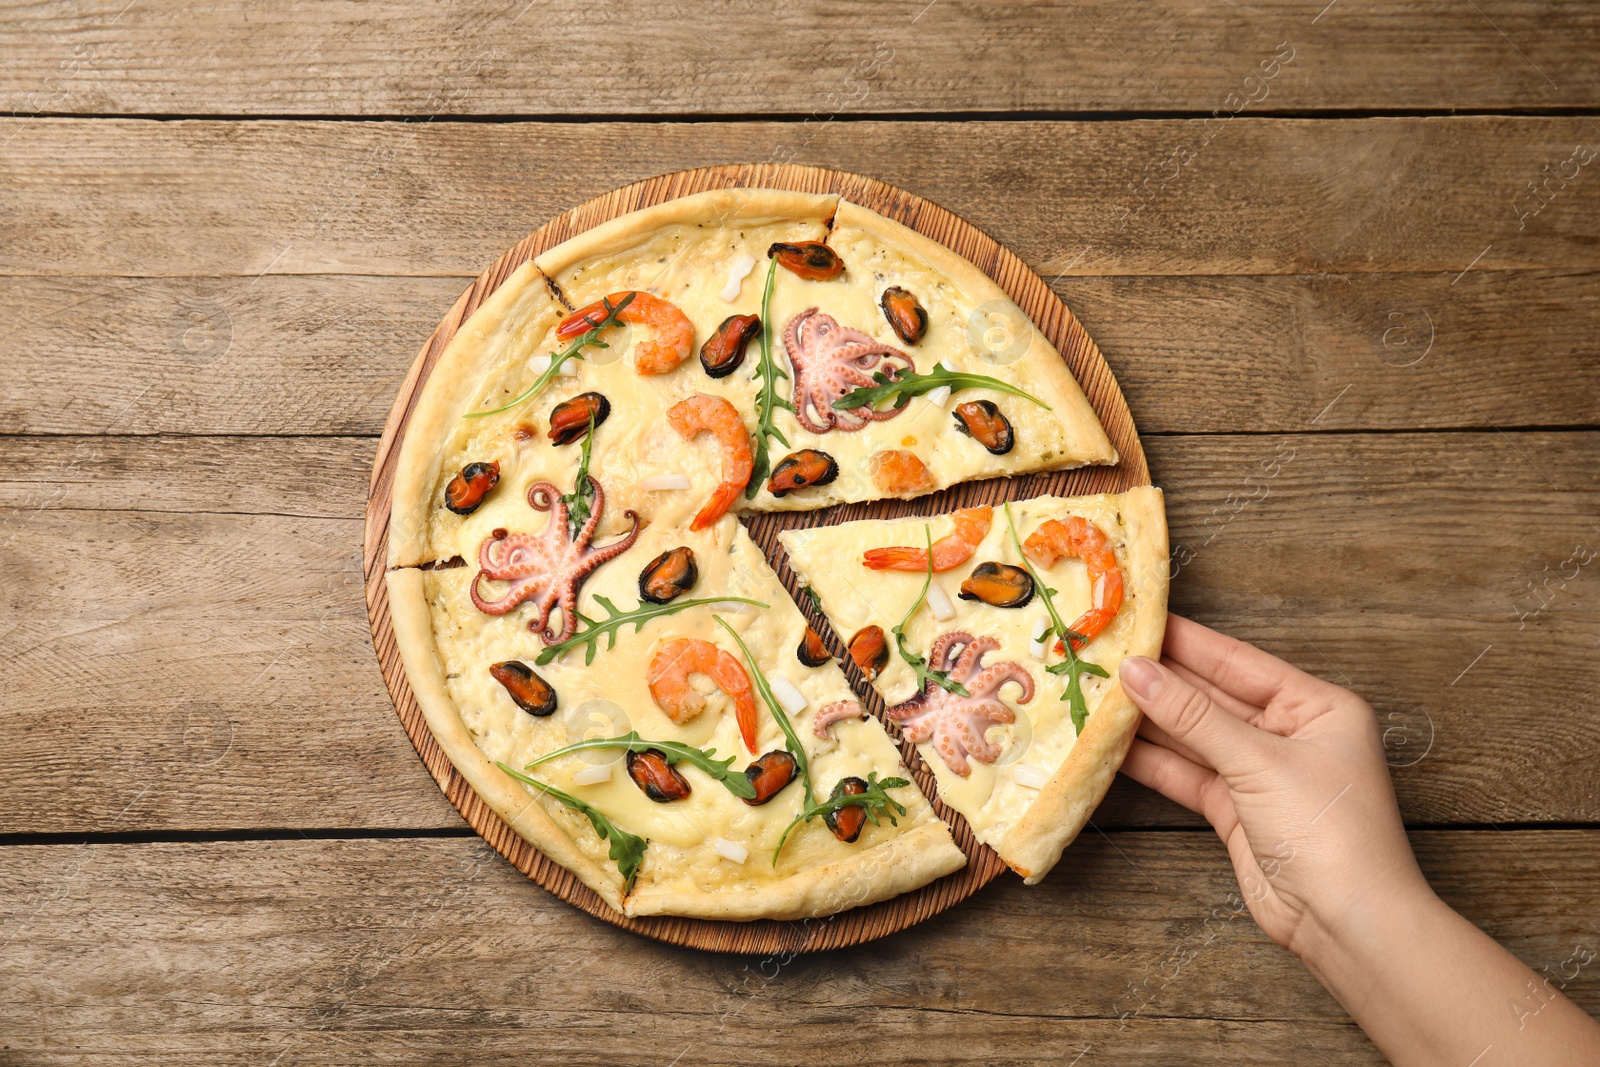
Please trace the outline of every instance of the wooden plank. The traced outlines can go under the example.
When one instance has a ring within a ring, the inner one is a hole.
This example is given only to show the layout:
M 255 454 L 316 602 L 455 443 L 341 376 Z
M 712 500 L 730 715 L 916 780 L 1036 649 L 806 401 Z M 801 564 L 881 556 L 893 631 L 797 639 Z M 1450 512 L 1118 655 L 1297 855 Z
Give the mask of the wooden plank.
M 760 958 L 707 954 L 650 943 L 582 915 L 529 884 L 477 839 L 14 846 L 0 850 L 0 910 L 10 945 L 0 957 L 0 1030 L 17 1062 L 194 1063 L 345 1062 L 357 1052 L 364 1062 L 577 1062 L 813 1063 L 848 1058 L 859 1063 L 1065 1063 L 1089 1047 L 1085 1062 L 1166 1062 L 1181 1042 L 1186 1064 L 1382 1063 L 1359 1031 L 1292 956 L 1270 944 L 1241 909 L 1223 846 L 1209 833 L 1131 833 L 1086 839 L 1044 884 L 1029 889 L 1009 875 L 952 911 L 884 941 L 818 956 Z M 1421 862 L 1442 896 L 1534 968 L 1556 973 L 1578 948 L 1600 945 L 1591 916 L 1600 904 L 1600 831 L 1456 832 L 1413 834 Z M 1583 967 L 1564 991 L 1588 1011 L 1600 1010 L 1600 977 Z
M 467 4 L 279 2 L 265 8 L 237 0 L 195 9 L 172 0 L 146 0 L 130 8 L 85 9 L 65 2 L 26 5 L 26 16 L 0 20 L 0 52 L 11 58 L 0 84 L 0 108 L 27 113 L 382 114 L 430 117 L 475 114 L 796 114 L 822 121 L 832 114 L 1012 110 L 1194 110 L 1235 107 L 1230 92 L 1262 109 L 1593 106 L 1600 85 L 1590 54 L 1600 34 L 1600 20 L 1590 5 L 1501 1 L 1476 7 L 1432 0 L 1397 7 L 1347 0 L 1337 7 L 1271 0 L 1220 9 L 1193 1 L 988 5 L 962 0 L 901 0 L 844 9 L 810 0 L 774 6 L 740 0 L 680 0 L 644 8 L 617 3 Z
M 369 439 L 11 438 L 1 442 L 9 475 L 0 485 L 0 579 L 14 628 L 0 639 L 9 670 L 8 744 L 0 754 L 0 832 L 279 827 L 427 827 L 460 825 L 409 749 L 380 683 L 362 615 L 358 532 L 374 442 Z M 1600 797 L 1583 788 L 1600 741 L 1591 698 L 1599 685 L 1600 593 L 1594 565 L 1577 563 L 1575 546 L 1600 554 L 1600 432 L 1154 437 L 1148 443 L 1155 481 L 1166 488 L 1178 567 L 1172 605 L 1366 695 L 1388 729 L 1400 803 L 1413 823 L 1600 821 Z M 1193 824 L 1135 785 L 1120 783 L 1096 820 L 1106 826 Z
M 1473 272 L 1456 284 L 1435 274 L 1090 277 L 1063 279 L 1055 286 L 1106 354 L 1144 433 L 1594 425 L 1600 405 L 1600 305 L 1592 298 L 1600 275 L 1592 271 Z M 259 279 L 0 277 L 0 320 L 12 324 L 3 343 L 12 372 L 0 380 L 0 433 L 374 434 L 380 431 L 397 387 L 417 349 L 469 279 L 269 274 Z
M 1600 182 L 1588 181 L 1573 154 L 1600 135 L 1587 118 L 1245 119 L 1222 122 L 929 122 L 735 123 L 165 122 L 41 119 L 16 124 L 0 164 L 0 218 L 6 219 L 0 274 L 257 277 L 265 272 L 473 276 L 546 219 L 619 185 L 668 170 L 792 153 L 796 160 L 866 173 L 925 197 L 979 225 L 1047 278 L 1057 275 L 1351 273 L 1594 268 L 1600 236 Z M 1528 186 L 1559 170 L 1574 175 L 1535 199 Z

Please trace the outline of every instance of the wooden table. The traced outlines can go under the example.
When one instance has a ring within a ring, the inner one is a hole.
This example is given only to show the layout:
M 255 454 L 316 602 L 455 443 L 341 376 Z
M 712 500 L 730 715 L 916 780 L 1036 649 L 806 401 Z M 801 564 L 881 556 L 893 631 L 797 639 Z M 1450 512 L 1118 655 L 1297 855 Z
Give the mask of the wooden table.
M 1120 377 L 1168 502 L 1178 564 L 1172 606 L 1362 693 L 1385 721 L 1398 793 L 1423 865 L 1441 895 L 1592 1012 L 1600 1010 L 1600 966 L 1569 962 L 1600 947 L 1600 298 L 1600 8 L 1579 3 L 1066 1 L 990 8 L 955 0 L 822 5 L 805 2 L 435 4 L 110 2 L 17 4 L 0 21 L 0 378 L 4 714 L 0 766 L 0 1063 L 528 1063 L 1373 1063 L 1379 1057 L 1330 997 L 1241 912 L 1222 846 L 1196 819 L 1123 780 L 1047 884 L 1029 890 L 1009 876 L 937 920 L 877 943 L 818 957 L 744 959 L 665 948 L 581 915 L 523 880 L 467 830 L 426 774 L 396 721 L 371 654 L 361 594 L 360 521 L 376 436 L 406 365 L 468 278 L 549 217 L 611 187 L 662 171 L 719 162 L 787 159 L 863 171 L 923 195 L 973 221 L 1026 259 L 1080 315 Z

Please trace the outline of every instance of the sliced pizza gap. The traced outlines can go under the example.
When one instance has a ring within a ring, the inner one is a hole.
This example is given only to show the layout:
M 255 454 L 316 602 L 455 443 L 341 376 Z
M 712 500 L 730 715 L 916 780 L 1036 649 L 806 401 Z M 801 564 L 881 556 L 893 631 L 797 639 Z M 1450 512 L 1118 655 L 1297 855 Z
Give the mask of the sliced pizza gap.
M 931 519 L 865 520 L 779 535 L 801 580 L 817 592 L 837 634 L 849 634 L 850 651 L 937 779 L 940 799 L 966 818 L 977 836 L 1031 883 L 1046 874 L 1098 804 L 1129 746 L 1139 716 L 1115 679 L 1117 665 L 1128 655 L 1158 655 L 1165 624 L 1168 557 L 1161 491 L 1147 487 L 1120 494 L 1070 498 L 1048 496 Z M 1068 652 L 1055 633 L 1063 627 L 1090 638 Z M 926 570 L 930 542 L 935 572 Z

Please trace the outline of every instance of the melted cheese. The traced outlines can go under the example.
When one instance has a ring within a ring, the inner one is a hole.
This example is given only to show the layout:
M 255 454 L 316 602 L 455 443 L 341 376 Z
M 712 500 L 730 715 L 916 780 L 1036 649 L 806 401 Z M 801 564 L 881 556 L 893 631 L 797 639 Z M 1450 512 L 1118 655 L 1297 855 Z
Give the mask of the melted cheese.
M 1077 738 L 1063 694 L 1066 679 L 1045 672 L 1046 663 L 1030 653 L 1031 634 L 1038 620 L 1048 616 L 1040 594 L 1021 608 L 1005 609 L 958 597 L 960 584 L 976 565 L 989 560 L 1020 566 L 1002 508 L 995 507 L 990 530 L 969 561 L 933 577 L 954 602 L 955 618 L 940 622 L 924 604 L 905 627 L 909 646 L 925 656 L 937 635 L 960 630 L 997 639 L 1001 647 L 984 655 L 985 666 L 1011 660 L 1025 669 L 1036 683 L 1033 700 L 1019 705 L 1014 684 L 1002 688 L 999 698 L 1016 712 L 1015 724 L 990 727 L 986 737 L 1005 746 L 994 765 L 970 761 L 970 775 L 964 779 L 949 769 L 930 743 L 919 746 L 919 753 L 936 775 L 939 797 L 966 818 L 981 841 L 996 845 L 1037 796 L 1037 771 L 1014 771 L 1016 763 L 1051 773 L 1064 761 Z M 871 623 L 889 631 L 910 609 L 926 576 L 921 572 L 871 571 L 860 563 L 866 549 L 896 545 L 922 545 L 925 526 L 934 541 L 952 531 L 950 518 L 866 520 L 780 534 L 796 573 L 817 595 L 837 632 L 845 638 Z M 1040 497 L 1010 504 L 1019 540 L 1025 540 L 1043 521 L 1076 513 L 1098 524 L 1123 560 L 1127 536 L 1114 495 L 1073 498 Z M 1069 626 L 1090 604 L 1090 583 L 1083 562 L 1065 558 L 1040 575 L 1055 591 L 1055 607 Z M 1114 621 L 1080 655 L 1106 668 L 1112 676 L 1126 653 L 1136 592 L 1129 582 L 1123 609 Z M 917 689 L 913 670 L 893 654 L 875 684 L 890 706 L 911 698 Z M 1091 717 L 1111 681 L 1083 674 L 1082 684 Z M 1050 652 L 1050 664 L 1061 658 Z

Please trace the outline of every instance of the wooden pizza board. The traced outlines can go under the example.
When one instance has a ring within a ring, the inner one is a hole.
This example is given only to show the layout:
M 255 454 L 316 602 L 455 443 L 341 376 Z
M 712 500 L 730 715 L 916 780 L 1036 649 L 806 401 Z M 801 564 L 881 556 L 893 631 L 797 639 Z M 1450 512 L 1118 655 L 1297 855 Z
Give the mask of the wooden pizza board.
M 954 214 L 915 195 L 865 176 L 822 168 L 777 164 L 742 164 L 693 169 L 650 178 L 606 193 L 550 221 L 504 254 L 463 293 L 423 347 L 402 384 L 382 436 L 371 481 L 364 536 L 364 571 L 368 611 L 376 654 L 402 724 L 430 773 L 467 822 L 520 872 L 570 904 L 615 925 L 669 943 L 710 950 L 757 954 L 793 954 L 858 944 L 898 931 L 951 907 L 997 877 L 1006 867 L 992 850 L 976 841 L 963 818 L 933 800 L 970 862 L 964 869 L 900 897 L 817 920 L 734 922 L 667 917 L 629 918 L 611 909 L 593 891 L 517 836 L 470 788 L 437 745 L 410 690 L 395 641 L 384 579 L 394 471 L 410 414 L 437 358 L 462 323 L 522 263 L 598 224 L 636 210 L 709 189 L 743 187 L 834 193 L 904 224 L 960 254 L 994 279 L 1055 345 L 1087 395 L 1122 460 L 1116 465 L 963 484 L 913 501 L 881 501 L 841 505 L 813 512 L 772 513 L 745 518 L 746 526 L 812 624 L 839 656 L 844 647 L 819 611 L 804 597 L 777 541 L 779 531 L 871 517 L 944 514 L 953 509 L 1047 494 L 1071 495 L 1121 491 L 1150 482 L 1145 458 L 1122 394 L 1095 343 L 1045 283 L 1006 248 Z M 911 746 L 902 743 L 903 756 L 925 794 L 935 798 L 934 777 Z M 883 703 L 845 657 L 840 657 L 867 709 L 882 718 Z

